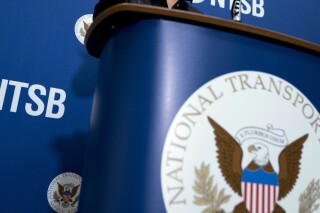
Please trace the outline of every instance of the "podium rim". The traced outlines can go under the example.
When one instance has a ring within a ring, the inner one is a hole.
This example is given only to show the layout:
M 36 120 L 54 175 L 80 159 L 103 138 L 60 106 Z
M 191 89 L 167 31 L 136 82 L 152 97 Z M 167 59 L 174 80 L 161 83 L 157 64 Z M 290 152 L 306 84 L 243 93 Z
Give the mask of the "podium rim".
M 286 46 L 318 56 L 320 56 L 320 45 L 289 35 L 258 27 L 242 23 L 235 22 L 207 15 L 192 12 L 170 9 L 154 6 L 129 3 L 120 3 L 105 10 L 96 17 L 87 31 L 84 43 L 87 50 L 90 55 L 99 58 L 104 44 L 113 33 L 122 27 L 139 20 L 159 18 L 166 20 L 168 20 L 197 25 L 237 33 L 243 35 L 250 36 L 262 40 Z

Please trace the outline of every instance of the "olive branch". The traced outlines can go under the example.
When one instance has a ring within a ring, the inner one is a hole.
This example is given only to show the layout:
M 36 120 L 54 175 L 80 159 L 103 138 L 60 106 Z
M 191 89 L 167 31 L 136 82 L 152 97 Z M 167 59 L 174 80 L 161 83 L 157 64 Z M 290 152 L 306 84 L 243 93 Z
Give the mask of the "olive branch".
M 224 212 L 224 210 L 220 208 L 222 204 L 226 203 L 230 200 L 231 196 L 232 195 L 225 195 L 224 189 L 218 192 L 218 188 L 216 184 L 214 184 L 213 180 L 213 176 L 209 176 L 210 171 L 209 164 L 205 165 L 203 161 L 199 169 L 195 167 L 196 180 L 194 181 L 193 190 L 199 195 L 195 195 L 193 203 L 200 206 L 208 206 L 201 212 L 204 213 L 213 213 Z
M 60 197 L 61 198 L 58 194 L 56 190 L 53 195 L 53 199 L 55 203 L 56 202 L 59 203 L 60 206 Z
M 320 180 L 315 181 L 314 178 L 308 185 L 304 192 L 300 195 L 299 199 L 300 203 L 299 209 L 299 213 L 310 213 L 314 212 L 318 210 L 320 204 L 315 202 L 320 201 Z

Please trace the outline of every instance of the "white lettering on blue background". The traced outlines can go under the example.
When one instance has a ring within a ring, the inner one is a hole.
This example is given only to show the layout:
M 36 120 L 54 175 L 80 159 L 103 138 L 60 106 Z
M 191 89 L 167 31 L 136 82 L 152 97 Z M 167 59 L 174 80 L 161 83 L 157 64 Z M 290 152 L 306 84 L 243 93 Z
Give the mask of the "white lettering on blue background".
M 261 18 L 264 17 L 265 13 L 264 4 L 264 0 L 242 0 L 241 3 L 242 3 L 241 12 L 243 14 L 252 14 L 252 16 Z M 230 11 L 234 0 L 215 0 L 210 0 L 210 5 L 215 7 L 217 6 L 223 9 L 227 8 L 226 7 L 226 1 L 228 2 L 229 1 L 229 6 L 228 8 Z M 202 3 L 205 1 L 209 1 L 207 0 L 193 0 L 192 2 L 196 4 Z
M 64 103 L 66 99 L 66 92 L 61 89 L 50 87 L 48 96 L 46 104 L 43 100 L 47 95 L 47 90 L 44 86 L 37 84 L 30 85 L 29 83 L 22 82 L 4 79 L 2 79 L 0 86 L 0 111 L 2 111 L 5 103 L 7 104 L 11 97 L 5 97 L 9 95 L 9 90 L 13 90 L 12 98 L 10 108 L 10 112 L 17 113 L 19 110 L 19 105 L 24 104 L 25 106 L 24 108 L 26 113 L 31 116 L 39 116 L 45 113 L 45 117 L 49 118 L 58 119 L 64 115 L 65 109 Z M 18 103 L 22 101 L 21 100 L 21 93 L 26 89 L 28 96 L 32 102 Z M 39 97 L 42 96 L 42 99 Z

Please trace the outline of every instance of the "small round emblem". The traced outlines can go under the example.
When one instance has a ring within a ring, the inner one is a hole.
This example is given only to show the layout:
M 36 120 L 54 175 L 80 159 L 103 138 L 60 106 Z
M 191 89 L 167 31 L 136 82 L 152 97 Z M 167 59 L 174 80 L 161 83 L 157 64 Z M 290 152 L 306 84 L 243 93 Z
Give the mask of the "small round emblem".
M 81 16 L 77 21 L 75 25 L 74 31 L 75 29 L 75 34 L 78 40 L 83 44 L 84 44 L 84 42 L 87 31 L 92 23 L 93 21 L 93 15 L 91 14 L 88 14 Z
M 59 175 L 54 178 L 51 182 L 48 188 L 47 195 L 48 201 L 53 210 L 60 213 L 72 213 L 77 212 L 78 202 L 79 204 L 79 199 L 81 184 L 81 177 L 77 174 L 69 172 L 67 172 Z

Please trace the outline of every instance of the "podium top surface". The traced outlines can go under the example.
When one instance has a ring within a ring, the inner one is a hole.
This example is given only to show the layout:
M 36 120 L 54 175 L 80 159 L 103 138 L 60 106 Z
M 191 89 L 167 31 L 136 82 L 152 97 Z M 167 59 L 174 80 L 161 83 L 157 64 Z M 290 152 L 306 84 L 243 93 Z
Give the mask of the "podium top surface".
M 116 30 L 129 24 L 139 20 L 150 19 L 161 19 L 197 25 L 231 32 L 252 37 L 270 42 L 276 43 L 293 48 L 319 56 L 320 56 L 320 45 L 301 39 L 284 34 L 246 24 L 222 19 L 210 16 L 186 11 L 174 10 L 153 6 L 128 3 L 121 3 L 107 9 L 97 16 L 87 32 L 85 39 L 85 45 L 89 54 L 95 57 L 99 58 L 105 42 Z

